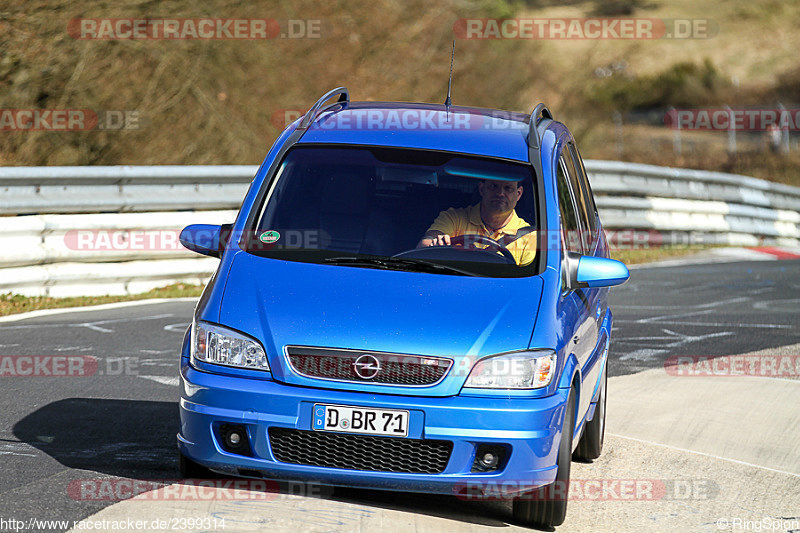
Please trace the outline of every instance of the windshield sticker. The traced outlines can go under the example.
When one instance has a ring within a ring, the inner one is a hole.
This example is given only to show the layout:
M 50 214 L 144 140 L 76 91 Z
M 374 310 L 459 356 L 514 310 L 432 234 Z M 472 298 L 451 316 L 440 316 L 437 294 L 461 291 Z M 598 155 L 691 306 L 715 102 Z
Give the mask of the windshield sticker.
M 258 238 L 263 242 L 268 244 L 273 243 L 279 240 L 280 236 L 279 232 L 274 230 L 270 230 L 263 233 Z

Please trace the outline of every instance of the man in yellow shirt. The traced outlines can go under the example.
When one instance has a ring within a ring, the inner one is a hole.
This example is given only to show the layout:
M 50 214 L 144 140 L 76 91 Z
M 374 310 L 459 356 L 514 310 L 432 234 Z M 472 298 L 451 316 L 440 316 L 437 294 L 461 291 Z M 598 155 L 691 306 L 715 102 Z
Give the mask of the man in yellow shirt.
M 480 203 L 466 208 L 451 208 L 441 212 L 420 241 L 418 247 L 451 245 L 451 238 L 463 235 L 481 235 L 496 240 L 510 251 L 518 265 L 523 266 L 529 265 L 535 257 L 537 245 L 536 233 L 528 222 L 517 216 L 515 208 L 523 192 L 523 187 L 516 181 L 484 180 L 479 185 Z M 485 244 L 475 243 L 476 247 L 487 248 Z

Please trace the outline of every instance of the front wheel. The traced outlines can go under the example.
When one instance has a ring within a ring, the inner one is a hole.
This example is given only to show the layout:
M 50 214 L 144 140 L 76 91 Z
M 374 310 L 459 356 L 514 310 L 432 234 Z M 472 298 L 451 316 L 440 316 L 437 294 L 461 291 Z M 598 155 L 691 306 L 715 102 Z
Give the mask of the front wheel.
M 600 392 L 593 419 L 585 425 L 584 432 L 573 455 L 573 460 L 584 462 L 589 462 L 598 458 L 601 454 L 603 445 L 606 413 L 607 362 L 601 377 Z
M 556 480 L 551 484 L 521 495 L 514 499 L 512 510 L 514 518 L 521 523 L 528 526 L 551 528 L 562 524 L 566 516 L 572 449 L 572 440 L 574 433 L 575 409 L 575 390 L 571 390 L 567 402 L 558 453 Z

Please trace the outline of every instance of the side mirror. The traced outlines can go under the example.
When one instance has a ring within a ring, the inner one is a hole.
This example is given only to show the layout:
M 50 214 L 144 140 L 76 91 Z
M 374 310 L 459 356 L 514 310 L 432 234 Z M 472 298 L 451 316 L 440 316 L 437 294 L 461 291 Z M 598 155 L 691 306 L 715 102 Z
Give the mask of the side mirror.
M 574 285 L 575 288 L 582 287 L 592 288 L 613 286 L 622 284 L 629 279 L 629 271 L 625 264 L 616 260 L 605 258 L 589 256 L 580 256 L 575 270 Z
M 231 232 L 232 224 L 218 225 L 194 224 L 186 227 L 181 231 L 179 238 L 182 245 L 188 249 L 203 255 L 220 258 L 224 249 Z

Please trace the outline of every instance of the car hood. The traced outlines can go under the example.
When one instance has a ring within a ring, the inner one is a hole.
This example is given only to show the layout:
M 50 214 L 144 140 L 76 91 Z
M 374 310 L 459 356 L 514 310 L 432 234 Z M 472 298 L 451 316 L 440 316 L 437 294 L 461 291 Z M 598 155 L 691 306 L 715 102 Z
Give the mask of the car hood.
M 284 346 L 315 346 L 449 357 L 455 360 L 528 348 L 540 300 L 543 283 L 540 277 L 518 278 L 488 278 L 419 273 L 282 261 L 239 252 L 233 262 L 225 289 L 220 316 L 220 323 L 253 336 L 264 344 L 275 379 L 292 383 L 309 385 L 309 379 L 295 374 L 284 360 Z M 357 384 L 353 390 L 365 390 L 364 384 Z M 344 383 L 335 388 L 349 388 Z

